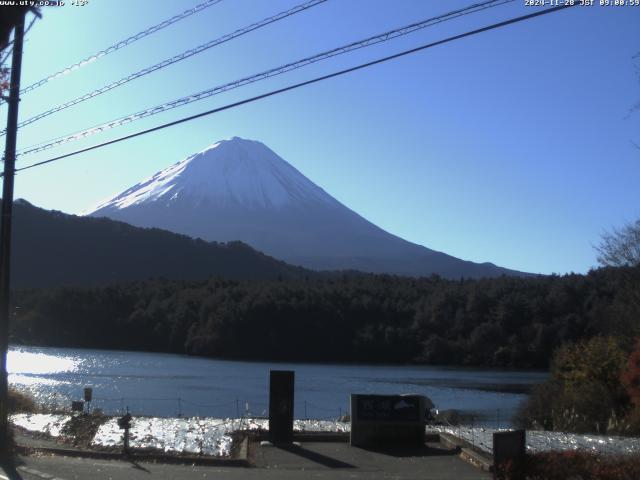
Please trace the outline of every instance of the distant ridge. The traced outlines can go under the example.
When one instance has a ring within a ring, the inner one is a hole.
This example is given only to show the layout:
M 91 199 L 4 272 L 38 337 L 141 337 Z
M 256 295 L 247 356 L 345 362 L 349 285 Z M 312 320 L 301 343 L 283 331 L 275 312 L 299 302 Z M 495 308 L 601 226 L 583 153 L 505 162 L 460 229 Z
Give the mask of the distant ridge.
M 86 218 L 38 208 L 23 200 L 17 200 L 14 205 L 12 253 L 12 289 L 57 286 L 100 286 L 123 281 L 143 280 L 155 277 L 162 277 L 175 280 L 200 280 L 215 276 L 233 279 L 261 279 L 298 278 L 310 273 L 300 268 L 293 267 L 265 255 L 240 242 L 216 244 L 157 229 L 144 229 L 103 218 Z
M 159 172 L 89 211 L 91 217 L 106 217 L 142 227 L 156 227 L 207 240 L 223 241 L 240 240 L 267 254 L 292 264 L 319 270 L 357 270 L 366 272 L 421 276 L 437 274 L 447 278 L 473 278 L 528 274 L 499 267 L 491 263 L 478 263 L 467 261 L 406 241 L 379 228 L 339 202 L 260 142 L 233 137 L 229 140 L 223 140 Z

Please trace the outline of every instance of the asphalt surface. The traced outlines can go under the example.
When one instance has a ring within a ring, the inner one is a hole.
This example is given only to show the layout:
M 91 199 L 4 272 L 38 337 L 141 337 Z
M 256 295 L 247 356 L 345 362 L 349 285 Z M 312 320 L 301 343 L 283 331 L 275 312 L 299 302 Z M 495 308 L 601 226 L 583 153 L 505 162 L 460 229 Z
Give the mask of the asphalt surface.
M 463 480 L 490 479 L 491 475 L 468 464 L 452 451 L 445 450 L 436 443 L 415 451 L 377 452 L 351 447 L 345 442 L 309 442 L 285 448 L 254 444 L 250 449 L 250 457 L 255 467 L 230 467 L 174 465 L 118 460 L 101 460 L 50 455 L 18 456 L 15 468 L 5 468 L 3 478 L 33 480 L 57 480 L 90 479 L 131 480 L 155 478 L 162 479 L 231 479 L 246 480 L 343 479 L 388 479 L 405 480 L 414 479 Z

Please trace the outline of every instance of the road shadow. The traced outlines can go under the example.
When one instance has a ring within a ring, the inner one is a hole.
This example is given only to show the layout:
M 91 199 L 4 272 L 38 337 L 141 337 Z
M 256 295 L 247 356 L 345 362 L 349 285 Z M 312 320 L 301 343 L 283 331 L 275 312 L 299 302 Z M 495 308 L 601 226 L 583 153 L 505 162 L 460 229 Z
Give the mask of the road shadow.
M 275 445 L 275 447 L 301 457 L 313 462 L 332 469 L 353 469 L 358 467 L 353 465 L 336 459 L 304 448 L 296 445 Z
M 417 457 L 440 456 L 451 456 L 456 455 L 460 452 L 456 449 L 448 449 L 432 447 L 425 445 L 421 446 L 407 446 L 377 447 L 355 447 L 368 451 L 398 458 Z
M 151 474 L 151 471 L 142 466 L 138 463 L 132 460 L 130 460 L 130 462 L 135 469 L 142 471 L 146 473 Z
M 149 474 L 152 472 L 141 465 L 129 454 L 125 454 L 122 459 L 130 463 L 134 469 L 142 471 Z
M 10 480 L 23 480 L 23 478 L 17 470 L 16 465 L 14 461 L 9 461 L 5 460 L 0 462 L 0 466 L 6 477 Z

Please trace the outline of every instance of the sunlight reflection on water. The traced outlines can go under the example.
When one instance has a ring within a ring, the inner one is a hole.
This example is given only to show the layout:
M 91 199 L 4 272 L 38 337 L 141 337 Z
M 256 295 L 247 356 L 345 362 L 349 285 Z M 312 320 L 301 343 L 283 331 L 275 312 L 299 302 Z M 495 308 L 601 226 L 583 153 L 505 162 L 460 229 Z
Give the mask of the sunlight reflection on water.
M 58 380 L 36 376 L 16 374 L 9 374 L 9 383 L 12 384 L 35 388 L 47 386 L 48 387 L 53 387 L 65 384 L 69 384 L 72 383 L 68 381 Z
M 51 355 L 40 352 L 27 351 L 20 349 L 9 349 L 7 356 L 7 369 L 9 374 L 15 374 L 26 373 L 34 375 L 60 373 L 77 371 L 82 360 L 78 357 L 55 355 Z
M 71 355 L 49 354 L 33 349 L 12 348 L 8 351 L 7 358 L 8 381 L 11 385 L 33 397 L 38 404 L 54 408 L 65 406 L 69 401 L 66 396 L 57 394 L 60 387 L 68 386 L 72 383 L 69 379 L 59 378 L 67 374 L 71 374 L 78 371 L 83 359 Z

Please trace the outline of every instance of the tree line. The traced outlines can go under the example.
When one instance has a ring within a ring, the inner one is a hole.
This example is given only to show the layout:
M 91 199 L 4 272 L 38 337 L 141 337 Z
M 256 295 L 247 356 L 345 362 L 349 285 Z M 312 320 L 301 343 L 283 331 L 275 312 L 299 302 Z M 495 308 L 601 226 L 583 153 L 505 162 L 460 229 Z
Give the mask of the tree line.
M 548 368 L 553 351 L 562 345 L 598 336 L 616 337 L 629 352 L 636 336 L 640 335 L 640 267 L 599 268 L 585 275 L 543 276 L 524 278 L 511 277 L 450 281 L 436 276 L 418 279 L 386 275 L 348 274 L 267 281 L 238 281 L 216 278 L 195 282 L 160 279 L 93 288 L 75 287 L 18 291 L 13 296 L 12 342 L 35 345 L 155 351 L 235 359 L 329 362 L 409 363 L 529 368 Z

